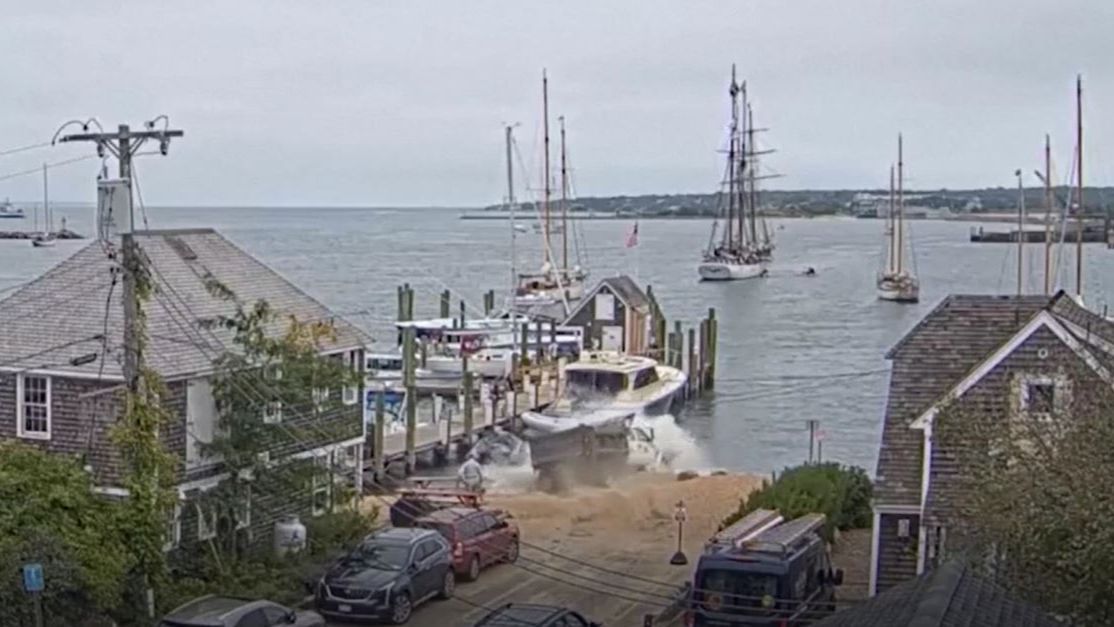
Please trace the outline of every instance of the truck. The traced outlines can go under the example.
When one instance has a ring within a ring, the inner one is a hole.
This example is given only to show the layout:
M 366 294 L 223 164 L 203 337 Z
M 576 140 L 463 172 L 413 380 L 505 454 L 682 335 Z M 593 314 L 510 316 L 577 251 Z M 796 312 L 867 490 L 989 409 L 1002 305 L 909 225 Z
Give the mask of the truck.
M 824 514 L 812 513 L 788 521 L 776 511 L 761 509 L 748 514 L 734 524 L 716 533 L 706 544 L 697 564 L 692 582 L 686 624 L 694 627 L 759 625 L 782 627 L 808 625 L 835 610 L 835 588 L 843 583 L 843 571 L 832 568 L 828 544 L 820 533 L 825 523 Z
M 609 479 L 625 470 L 630 452 L 629 434 L 625 425 L 603 425 L 597 426 L 581 425 L 574 428 L 550 433 L 527 432 L 527 441 L 530 448 L 531 460 L 540 488 L 546 491 L 563 491 L 572 483 L 584 483 L 592 485 L 606 485 Z

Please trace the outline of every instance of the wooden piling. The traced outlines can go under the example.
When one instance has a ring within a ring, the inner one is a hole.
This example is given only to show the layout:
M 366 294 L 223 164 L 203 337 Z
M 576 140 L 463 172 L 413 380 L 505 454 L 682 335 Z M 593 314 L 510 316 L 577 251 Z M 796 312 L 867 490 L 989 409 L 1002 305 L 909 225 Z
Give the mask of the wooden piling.
M 413 327 L 408 327 L 404 330 L 403 339 L 403 354 L 406 414 L 406 459 L 407 471 L 412 472 L 416 463 L 416 436 L 417 422 L 416 409 L 417 397 L 415 381 L 415 331 Z
M 423 338 L 420 343 L 420 364 L 423 369 L 427 367 L 428 357 L 428 344 L 427 340 Z
M 470 448 L 473 443 L 474 419 L 473 396 L 473 374 L 468 368 L 468 358 L 466 355 L 462 357 L 462 383 L 463 405 L 464 440 Z
M 484 309 L 485 317 L 490 317 L 491 313 L 495 308 L 495 294 L 494 290 L 490 290 L 484 294 Z
M 535 337 L 537 347 L 536 350 L 536 357 L 535 362 L 538 367 L 543 363 L 544 355 L 544 342 L 542 341 L 543 335 L 543 321 L 538 320 L 536 324 Z
M 442 291 L 440 298 L 440 318 L 446 318 L 450 317 L 451 301 L 451 294 L 450 290 L 446 289 Z
M 679 370 L 684 370 L 683 360 L 684 358 L 684 336 L 681 322 L 679 320 L 674 322 L 674 344 L 672 348 L 672 360 L 671 365 Z
M 465 328 L 466 314 L 466 304 L 464 300 L 461 300 L 459 304 L 460 322 L 460 327 L 461 329 Z
M 704 390 L 712 390 L 715 386 L 716 362 L 718 336 L 718 321 L 714 307 L 710 307 L 708 314 L 708 351 L 706 360 Z
M 688 368 L 689 396 L 696 392 L 696 388 L 695 382 L 696 380 L 696 363 L 697 358 L 696 353 L 696 331 L 692 328 L 688 328 Z
M 696 374 L 695 372 L 696 392 L 703 392 L 704 388 L 707 349 L 708 331 L 708 320 L 701 320 L 698 329 L 698 337 L 699 341 L 698 348 Z

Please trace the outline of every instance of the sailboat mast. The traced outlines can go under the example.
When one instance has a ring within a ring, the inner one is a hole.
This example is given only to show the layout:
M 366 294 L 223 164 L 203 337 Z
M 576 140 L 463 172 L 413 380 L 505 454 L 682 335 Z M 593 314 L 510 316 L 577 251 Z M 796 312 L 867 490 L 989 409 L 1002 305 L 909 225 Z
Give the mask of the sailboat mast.
M 1076 270 L 1076 294 L 1082 297 L 1083 278 L 1083 235 L 1084 221 L 1083 216 L 1084 210 L 1083 173 L 1083 132 L 1082 109 L 1082 76 L 1077 74 L 1077 199 Z
M 563 259 L 563 268 L 567 276 L 569 266 L 568 265 L 568 183 L 566 149 L 566 141 L 565 120 L 564 116 L 559 116 L 560 134 L 561 168 L 561 200 Z
M 543 112 L 544 146 L 544 166 L 543 170 L 544 182 L 543 221 L 543 236 L 544 258 L 546 265 L 551 264 L 550 235 L 550 198 L 551 194 L 550 181 L 550 142 L 548 120 L 548 84 L 546 72 L 543 68 Z
M 728 195 L 727 238 L 727 251 L 735 249 L 736 215 L 737 200 L 736 190 L 738 173 L 737 162 L 738 127 L 739 119 L 738 100 L 739 88 L 736 78 L 736 67 L 733 63 L 729 93 L 731 101 L 731 121 L 728 152 L 729 161 L 727 169 L 728 181 Z M 739 238 L 741 244 L 741 232 Z
M 899 133 L 898 143 L 897 188 L 898 213 L 897 218 L 897 225 L 895 238 L 896 242 L 896 270 L 899 275 L 902 271 L 903 259 L 903 216 L 904 208 L 903 185 L 903 141 L 902 134 Z
M 747 203 L 748 197 L 746 191 L 746 171 L 748 163 L 747 152 L 750 148 L 747 139 L 747 122 L 744 114 L 739 116 L 738 141 L 737 139 L 738 149 L 735 167 L 735 174 L 738 179 L 736 188 L 738 197 L 736 202 L 738 209 L 737 219 L 738 239 L 740 246 L 754 243 L 747 240 L 748 231 L 746 227 Z M 744 81 L 741 87 L 741 102 L 739 106 L 741 111 L 745 112 L 748 100 L 746 82 Z
M 748 202 L 750 211 L 749 220 L 750 236 L 752 245 L 757 246 L 758 242 L 756 227 L 757 198 L 755 173 L 757 161 L 754 139 L 754 132 L 753 111 L 749 102 L 746 104 L 747 118 L 747 142 L 749 151 L 750 151 L 747 170 L 749 175 L 749 198 Z
M 516 256 L 516 242 L 515 201 L 513 179 L 513 131 L 514 125 L 508 124 L 505 128 L 505 141 L 507 188 L 507 203 L 510 216 L 511 246 L 510 250 L 511 272 L 511 298 L 513 299 L 517 285 Z
M 895 170 L 893 164 L 890 165 L 889 209 L 887 217 L 888 237 L 887 247 L 888 249 L 888 257 L 887 272 L 892 274 L 896 272 L 895 261 L 896 263 L 896 214 L 895 191 Z
M 1045 161 L 1044 176 L 1046 212 L 1045 219 L 1044 273 L 1044 293 L 1047 297 L 1051 291 L 1051 250 L 1052 246 L 1051 221 L 1053 202 L 1051 183 L 1051 163 L 1050 136 L 1046 133 L 1045 150 Z

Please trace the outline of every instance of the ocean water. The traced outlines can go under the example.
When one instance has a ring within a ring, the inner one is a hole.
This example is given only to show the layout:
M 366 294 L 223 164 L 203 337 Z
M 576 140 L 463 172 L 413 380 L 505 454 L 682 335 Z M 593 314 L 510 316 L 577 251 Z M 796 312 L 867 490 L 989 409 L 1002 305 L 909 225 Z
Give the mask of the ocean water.
M 584 223 L 583 261 L 594 279 L 625 272 L 652 286 L 668 319 L 693 324 L 714 307 L 720 320 L 717 391 L 689 404 L 677 417 L 676 429 L 662 434 L 698 449 L 688 454 L 705 466 L 764 473 L 808 458 L 808 419 L 820 421 L 823 458 L 874 468 L 888 380 L 885 352 L 948 293 L 1013 293 L 1016 288 L 1016 247 L 1011 244 L 969 244 L 970 223 L 917 221 L 910 225 L 922 290 L 921 304 L 907 306 L 877 301 L 873 281 L 882 259 L 882 221 L 835 218 L 772 221 L 778 248 L 768 278 L 738 283 L 699 283 L 695 267 L 709 234 L 709 221 L 641 220 L 638 248 L 625 248 L 630 221 L 601 221 Z M 468 302 L 476 316 L 486 289 L 506 294 L 511 284 L 509 223 L 502 221 L 464 221 L 454 209 L 149 208 L 146 213 L 150 228 L 212 227 L 389 346 L 395 342 L 391 327 L 396 307 L 396 286 L 407 281 L 416 289 L 416 316 L 437 316 L 440 291 L 448 287 Z M 0 241 L 0 290 L 30 280 L 89 242 L 61 242 L 52 249 L 33 249 L 27 241 Z M 1114 290 L 1114 251 L 1088 244 L 1085 256 L 1086 304 L 1102 312 Z M 539 237 L 531 232 L 515 236 L 519 269 L 536 268 L 540 263 Z M 1027 291 L 1040 291 L 1043 245 L 1027 245 Z M 92 209 L 58 210 L 76 232 L 92 234 Z M 1066 246 L 1060 263 L 1074 286 L 1074 252 Z M 4 220 L 0 229 L 30 228 L 18 220 Z M 810 266 L 818 270 L 815 277 L 801 275 Z

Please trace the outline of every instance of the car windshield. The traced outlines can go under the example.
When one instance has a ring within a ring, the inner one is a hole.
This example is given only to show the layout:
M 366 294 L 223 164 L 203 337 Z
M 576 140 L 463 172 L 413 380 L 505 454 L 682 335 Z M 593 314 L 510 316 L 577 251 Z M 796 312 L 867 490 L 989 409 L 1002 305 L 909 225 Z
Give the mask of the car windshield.
M 777 578 L 772 575 L 731 570 L 705 570 L 700 582 L 704 607 L 714 611 L 725 609 L 752 607 L 772 608 L 777 595 Z
M 410 551 L 410 546 L 401 544 L 387 544 L 365 543 L 345 558 L 345 562 L 361 562 L 377 568 L 392 570 L 401 570 L 406 564 Z

